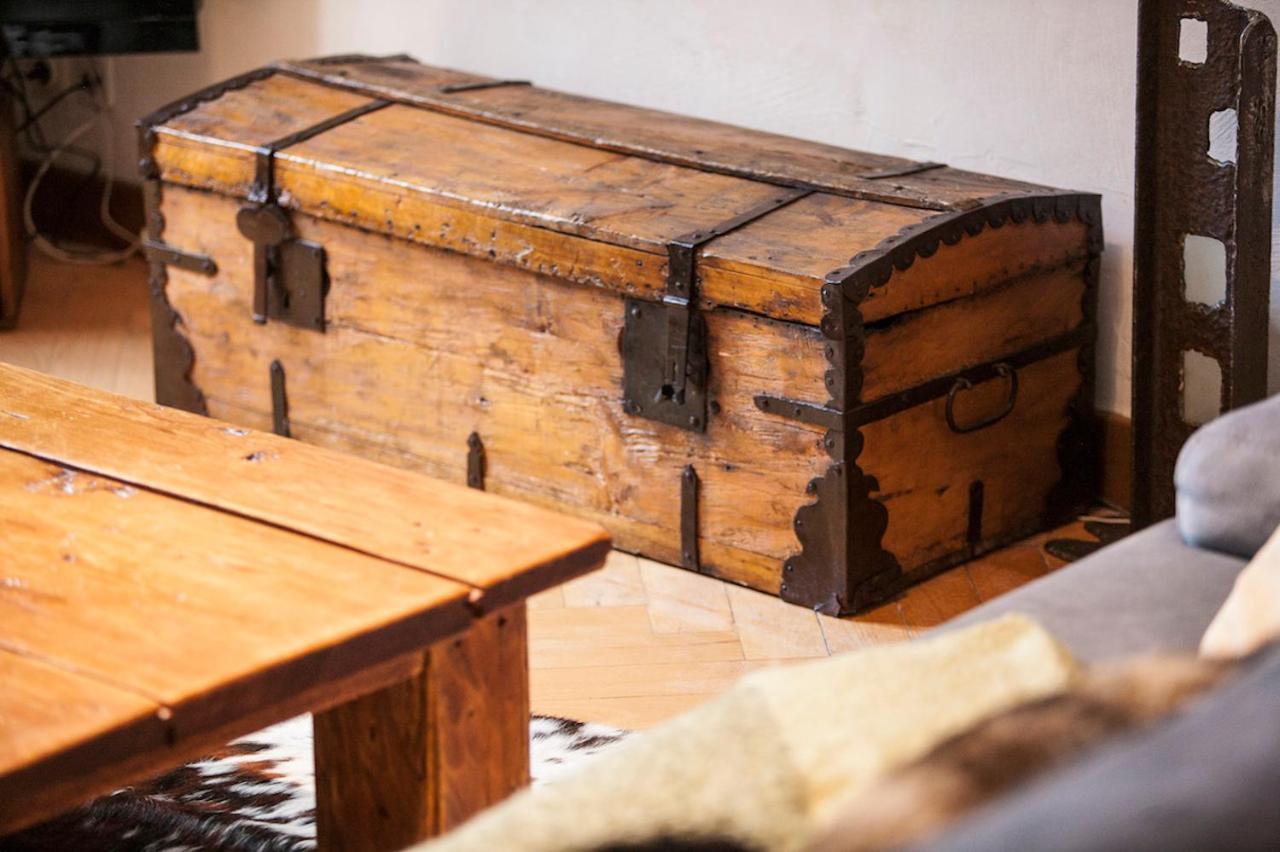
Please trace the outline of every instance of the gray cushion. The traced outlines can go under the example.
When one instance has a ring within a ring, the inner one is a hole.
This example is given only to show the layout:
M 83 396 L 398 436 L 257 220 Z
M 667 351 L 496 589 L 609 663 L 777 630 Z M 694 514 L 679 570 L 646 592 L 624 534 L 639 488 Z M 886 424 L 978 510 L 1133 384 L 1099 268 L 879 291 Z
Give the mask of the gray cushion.
M 1177 518 L 1183 537 L 1190 544 L 1250 559 L 1280 523 L 1280 396 L 1229 413 L 1196 431 L 1184 446 L 1176 466 Z
M 960 616 L 938 629 L 950 630 L 1010 612 L 1021 612 L 1035 619 L 1066 644 L 1079 659 L 1090 661 L 1154 650 L 1191 651 L 1198 648 L 1200 637 L 1227 595 L 1245 561 L 1230 556 L 1189 547 L 1183 542 L 1173 521 L 1167 521 L 1130 536 L 1082 560 Z
M 1085 757 L 981 811 L 926 845 L 927 852 L 988 852 L 992 850 L 1072 850 L 1079 852 L 1125 851 L 1280 850 L 1280 649 L 1274 646 L 1246 672 L 1153 729 L 1095 749 Z

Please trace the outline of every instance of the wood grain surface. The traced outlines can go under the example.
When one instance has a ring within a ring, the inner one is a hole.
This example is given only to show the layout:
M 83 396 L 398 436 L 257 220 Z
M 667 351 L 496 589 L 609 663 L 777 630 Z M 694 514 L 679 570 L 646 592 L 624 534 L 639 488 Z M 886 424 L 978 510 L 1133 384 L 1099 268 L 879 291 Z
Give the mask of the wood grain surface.
M 85 785 L 119 783 L 130 770 L 181 760 L 175 744 L 209 746 L 285 716 L 255 715 L 260 709 L 299 711 L 321 699 L 314 690 L 335 684 L 465 628 L 470 622 L 467 586 L 317 541 L 280 528 L 164 496 L 143 488 L 10 451 L 0 455 L 0 642 L 6 662 L 14 656 L 75 675 L 75 684 L 51 676 L 22 681 L 40 692 L 47 719 L 5 751 L 0 773 L 15 808 L 0 823 L 28 820 L 43 806 L 75 804 L 49 793 L 64 784 L 86 796 L 101 789 Z M 26 730 L 25 716 L 8 707 L 0 715 L 6 735 Z M 5 680 L 10 699 L 24 701 L 23 690 Z M 121 692 L 139 701 L 115 700 Z
M 821 428 L 757 410 L 757 394 L 825 404 L 821 290 L 826 273 L 947 211 L 972 208 L 997 195 L 1035 192 L 1035 187 L 940 168 L 875 180 L 864 173 L 910 167 L 910 163 L 517 85 L 446 92 L 450 72 L 392 59 L 286 64 L 278 75 L 199 106 L 158 129 L 155 154 L 163 178 L 167 241 L 218 260 L 213 279 L 171 269 L 167 294 L 196 353 L 192 377 L 215 415 L 258 428 L 272 422 L 266 370 L 277 359 L 284 369 L 293 435 L 461 483 L 470 433 L 483 440 L 490 490 L 543 506 L 562 507 L 608 528 L 620 548 L 662 560 L 680 561 L 679 474 L 692 464 L 701 482 L 697 529 L 703 572 L 776 593 L 783 560 L 800 550 L 791 524 L 810 481 L 828 468 Z M 1078 328 L 1090 245 L 1082 222 L 1044 221 L 992 222 L 896 271 L 857 306 L 866 328 L 862 400 L 881 398 Z M 905 567 L 914 568 L 965 545 L 969 487 L 991 478 L 990 504 L 1013 493 L 1018 508 L 985 513 L 982 538 L 1007 538 L 1042 507 L 1057 475 L 1055 444 L 1079 380 L 1067 371 L 1031 366 L 1015 414 L 973 435 L 952 436 L 938 399 L 869 427 L 865 467 L 884 471 L 883 501 L 906 508 L 886 539 Z M 779 182 L 820 189 L 700 247 L 695 265 L 708 333 L 710 426 L 699 435 L 621 413 L 621 293 L 656 300 L 667 284 L 666 248 L 678 235 L 725 221 L 776 195 Z M 327 333 L 318 336 L 277 323 L 250 325 L 251 250 L 231 223 L 253 177 L 251 150 L 219 130 L 228 121 L 272 139 L 290 122 L 289 91 L 309 106 L 331 96 L 324 89 L 398 101 L 288 148 L 276 157 L 276 182 L 298 235 L 326 247 L 330 280 Z M 1007 489 L 1000 448 L 1012 438 L 1045 472 Z M 965 394 L 961 407 L 990 412 L 1000 404 L 992 384 Z M 917 503 L 929 492 L 949 495 L 913 526 Z M 258 108 L 256 91 L 269 88 L 274 99 Z
M 467 626 L 467 586 L 228 513 L 167 497 L 149 490 L 14 452 L 0 453 L 0 496 L 4 583 L 0 601 L 0 636 L 6 649 L 114 684 L 162 702 L 173 711 L 173 726 L 179 733 L 214 723 L 226 702 L 245 694 L 260 702 L 273 701 L 314 682 L 395 656 Z
M 875 247 L 882 240 L 937 213 L 818 194 L 804 198 L 705 245 L 698 262 L 702 297 L 709 303 L 741 308 L 815 326 L 822 319 L 820 288 L 827 273 L 848 263 L 853 255 Z M 955 246 L 941 245 L 933 257 L 915 262 L 907 271 L 895 270 L 887 285 L 873 289 L 859 307 L 864 321 L 872 323 L 932 305 L 968 297 L 1019 278 L 1083 262 L 1086 256 L 1085 227 L 1076 221 L 1063 224 L 1051 220 L 1043 224 L 1013 223 L 964 237 Z
M 166 123 L 166 132 L 191 139 L 216 140 L 226 149 L 221 154 L 252 163 L 254 148 L 305 129 L 330 117 L 371 102 L 372 98 L 329 87 L 317 86 L 281 75 L 272 75 L 245 88 L 228 90 L 200 108 L 185 112 Z
M 0 781 L 0 835 L 91 795 L 83 787 L 68 791 L 60 782 L 64 779 L 80 779 L 104 765 L 118 764 L 138 751 L 166 751 L 166 730 L 159 701 L 0 647 Z
M 528 725 L 529 715 L 528 667 L 525 611 L 523 602 L 480 619 L 468 631 L 429 650 L 420 675 L 314 715 L 317 786 L 317 832 L 320 848 L 355 851 L 398 848 L 450 829 L 529 783 Z
M 130 693 L 97 681 L 69 682 L 65 691 L 44 697 L 49 702 L 30 705 L 44 714 L 44 723 L 67 740 L 62 749 L 36 753 L 24 749 L 25 764 L 0 776 L 0 833 L 34 824 L 131 782 L 151 778 L 180 764 L 201 759 L 236 738 L 305 712 L 325 709 L 414 676 L 421 671 L 422 653 L 418 652 L 360 668 L 352 673 L 302 688 L 273 703 L 250 703 L 226 714 L 218 724 L 196 731 L 188 730 L 179 738 L 171 726 L 171 709 L 143 697 L 154 712 L 134 725 L 123 719 L 95 718 L 77 728 L 74 721 L 95 712 L 106 696 Z
M 777 195 L 777 186 L 635 156 L 405 105 L 393 105 L 332 129 L 278 153 L 274 177 L 284 206 L 313 216 L 593 286 L 654 298 L 664 289 L 667 271 L 665 245 L 675 237 L 719 224 Z M 792 203 L 703 247 L 699 264 L 700 296 L 706 305 L 736 307 L 779 319 L 816 325 L 821 316 L 819 292 L 824 275 L 902 229 L 937 215 L 937 211 L 819 193 Z M 166 181 L 242 198 L 248 195 L 255 173 L 253 147 L 367 101 L 355 95 L 278 74 L 204 104 L 160 127 L 154 154 Z M 863 314 L 869 321 L 966 295 L 1034 270 L 1043 270 L 1084 258 L 1085 233 L 1079 222 L 992 228 L 915 265 L 873 293 Z M 525 86 L 452 95 L 458 98 L 538 97 Z M 721 135 L 752 132 L 716 125 Z
M 440 824 L 457 822 L 527 780 L 528 693 L 523 596 L 598 567 L 608 550 L 608 538 L 595 525 L 272 436 L 82 387 L 15 367 L 0 364 L 0 676 L 0 831 L 23 826 L 148 772 L 191 759 L 222 742 L 305 710 L 324 710 L 404 682 L 425 683 L 443 710 L 433 710 L 433 747 L 450 760 L 441 777 L 472 779 L 431 789 L 442 797 Z M 395 848 L 420 837 L 372 831 L 368 848 Z M 338 754 L 356 750 L 337 733 L 326 740 Z M 475 710 L 458 734 L 459 700 Z M 343 778 L 362 777 L 369 765 L 343 767 Z M 466 630 L 464 640 L 428 647 Z
M 1027 276 L 979 293 L 972 298 L 952 301 L 931 308 L 901 314 L 890 320 L 872 324 L 867 328 L 863 363 L 863 400 L 874 400 L 973 365 L 989 362 L 1076 329 L 1083 320 L 1081 304 L 1085 285 L 1084 267 L 1082 263 Z
M 279 323 L 257 326 L 247 320 L 252 290 L 251 251 L 231 224 L 235 201 L 167 186 L 169 238 L 219 257 L 219 274 L 212 279 L 171 269 L 169 295 L 197 352 L 194 376 L 216 416 L 253 427 L 270 423 L 269 363 L 278 358 L 285 367 L 292 427 L 296 437 L 386 460 L 457 483 L 465 482 L 466 438 L 474 431 L 484 440 L 490 491 L 549 506 L 563 507 L 606 526 L 621 547 L 675 560 L 679 543 L 679 476 L 685 465 L 694 463 L 702 480 L 701 533 L 703 560 L 717 574 L 753 584 L 777 584 L 777 562 L 797 547 L 788 519 L 807 499 L 803 487 L 825 467 L 818 428 L 765 415 L 751 401 L 756 393 L 767 392 L 824 402 L 822 342 L 817 330 L 730 311 L 710 313 L 712 394 L 721 409 L 705 436 L 624 414 L 620 406 L 621 364 L 617 348 L 623 304 L 610 293 L 297 216 L 299 232 L 328 246 L 331 280 L 328 332 L 320 336 Z
M 400 100 L 490 123 L 622 153 L 631 153 L 710 171 L 745 173 L 766 180 L 807 183 L 908 205 L 937 209 L 962 208 L 996 194 L 1034 189 L 1033 185 L 943 167 L 879 180 L 867 177 L 869 172 L 908 172 L 919 164 L 900 158 L 857 151 L 726 124 L 528 86 L 497 87 L 450 93 L 440 91 L 440 78 L 446 71 L 406 60 L 341 62 L 321 61 L 279 63 L 279 67 L 361 93 Z
M 609 548 L 604 532 L 592 524 L 373 463 L 344 456 L 265 433 L 251 432 L 204 418 L 87 389 L 18 368 L 0 365 L 0 445 L 283 527 L 357 554 L 367 554 L 468 585 L 474 605 L 498 607 L 598 567 Z
M 1045 515 L 1046 500 L 1063 475 L 1058 462 L 1058 437 L 1067 422 L 1068 405 L 1081 382 L 1075 349 L 1020 368 L 1016 403 L 1008 416 L 986 429 L 962 435 L 951 432 L 944 417 L 945 398 L 936 399 L 864 427 L 865 445 L 857 464 L 877 481 L 880 489 L 872 495 L 887 507 L 889 519 L 883 545 L 909 569 L 964 548 L 968 531 L 970 484 L 980 480 L 985 490 L 981 541 L 1004 540 L 1038 531 Z M 956 420 L 969 424 L 1002 409 L 1009 387 L 1003 378 L 977 384 L 956 400 Z
M 320 336 L 279 324 L 257 326 L 247 321 L 252 287 L 251 248 L 233 229 L 234 200 L 168 186 L 170 239 L 220 259 L 214 280 L 173 269 L 169 291 L 197 353 L 194 377 L 216 415 L 260 429 L 270 425 L 269 363 L 279 358 L 286 368 L 291 419 L 295 436 L 464 483 L 467 435 L 476 431 L 485 442 L 491 490 L 550 507 L 562 507 L 607 526 L 620 547 L 666 561 L 679 561 L 678 477 L 685 464 L 694 464 L 702 481 L 699 538 L 708 572 L 765 590 L 777 590 L 780 562 L 799 548 L 789 523 L 795 509 L 809 501 L 804 485 L 826 468 L 820 429 L 758 412 L 752 400 L 758 392 L 824 403 L 822 342 L 815 330 L 728 310 L 709 311 L 712 395 L 721 408 L 704 436 L 622 414 L 618 398 L 622 368 L 615 344 L 621 323 L 621 304 L 606 292 L 296 216 L 298 232 L 330 248 L 329 331 Z M 864 359 L 864 399 L 878 398 L 1069 331 L 1080 323 L 1083 265 L 1078 262 L 983 285 L 975 295 L 870 324 Z M 1049 442 L 1055 441 L 1076 381 L 1065 375 L 1060 409 L 1015 420 Z M 988 233 L 996 259 L 1024 242 L 1026 233 L 1013 224 Z M 943 454 L 952 439 L 936 406 L 928 409 Z M 912 560 L 934 552 L 922 539 L 903 543 L 902 557 Z M 1000 447 L 1000 433 L 987 430 L 966 440 L 977 447 Z M 1057 459 L 1050 454 L 1045 476 L 1034 488 L 1051 486 Z M 921 453 L 909 450 L 889 470 L 919 462 Z M 961 515 L 946 507 L 947 544 Z M 904 415 L 884 428 L 897 435 L 912 419 Z M 949 480 L 934 485 L 964 492 L 969 483 Z M 1063 227 L 1064 252 L 1078 235 Z M 1000 532 L 999 514 L 991 514 L 988 531 Z M 965 244 L 939 249 L 940 262 Z

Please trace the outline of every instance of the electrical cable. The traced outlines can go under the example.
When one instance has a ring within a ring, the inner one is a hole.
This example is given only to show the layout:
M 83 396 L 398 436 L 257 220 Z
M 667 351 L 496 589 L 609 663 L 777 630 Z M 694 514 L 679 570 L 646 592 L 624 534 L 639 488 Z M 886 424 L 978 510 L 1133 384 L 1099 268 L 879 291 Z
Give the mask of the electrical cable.
M 87 91 L 94 84 L 90 83 L 80 82 L 66 88 L 49 99 L 38 109 L 31 113 L 15 131 L 22 132 L 41 118 L 69 96 L 79 91 Z
M 97 76 L 98 84 L 92 87 L 94 114 L 69 133 L 60 144 L 51 147 L 32 179 L 24 198 L 22 215 L 26 233 L 37 249 L 47 256 L 63 262 L 90 265 L 106 265 L 121 262 L 138 252 L 141 247 L 141 237 L 117 222 L 109 211 L 114 185 L 114 129 L 110 114 L 110 106 L 101 100 L 101 78 Z M 40 232 L 33 215 L 33 202 L 41 182 L 60 156 L 75 148 L 74 143 L 100 123 L 103 131 L 102 155 L 97 161 L 105 164 L 102 170 L 103 184 L 98 213 L 102 225 L 112 234 L 128 244 L 119 250 L 74 250 L 57 244 Z M 32 121 L 32 127 L 39 128 L 38 119 Z
M 26 138 L 27 145 L 39 153 L 47 155 L 52 149 L 37 122 L 33 122 L 34 112 L 26 87 L 25 77 L 13 56 L 6 56 L 0 78 L 4 87 L 23 109 L 24 120 L 21 131 Z M 97 154 L 91 150 L 75 146 L 69 146 L 63 151 L 64 155 L 75 156 L 89 163 L 89 172 L 85 177 L 86 182 L 91 181 L 97 176 L 101 167 L 101 161 Z M 16 83 L 10 81 L 10 75 Z

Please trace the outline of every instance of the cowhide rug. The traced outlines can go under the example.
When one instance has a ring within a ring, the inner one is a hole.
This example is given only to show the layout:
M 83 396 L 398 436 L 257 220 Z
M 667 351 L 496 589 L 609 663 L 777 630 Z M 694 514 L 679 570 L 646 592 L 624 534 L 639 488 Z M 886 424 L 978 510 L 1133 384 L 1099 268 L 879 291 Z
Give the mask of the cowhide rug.
M 109 794 L 51 821 L 0 840 L 1 852 L 67 850 L 77 852 L 148 852 L 200 850 L 272 852 L 315 848 L 314 801 L 311 719 L 305 714 L 233 742 L 221 751 L 156 778 Z M 593 755 L 628 736 L 626 732 L 600 725 L 540 716 L 531 721 L 531 766 L 534 785 L 571 771 Z

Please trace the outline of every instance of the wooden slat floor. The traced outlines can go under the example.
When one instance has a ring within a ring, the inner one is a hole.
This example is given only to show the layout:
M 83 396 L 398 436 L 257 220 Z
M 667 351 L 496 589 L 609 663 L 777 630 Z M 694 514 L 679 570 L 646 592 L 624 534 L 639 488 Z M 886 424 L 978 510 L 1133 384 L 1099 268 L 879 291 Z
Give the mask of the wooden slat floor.
M 968 609 L 1057 568 L 1061 564 L 1042 550 L 1045 539 L 1066 535 L 1087 538 L 1075 523 L 1049 534 L 1040 535 L 950 571 L 912 589 L 900 599 L 857 618 L 839 619 L 820 616 L 765 595 L 616 551 L 602 571 L 531 599 L 529 613 L 533 711 L 632 728 L 649 727 L 723 691 L 739 676 L 752 670 L 908 639 Z M 17 330 L 0 333 L 0 360 L 142 399 L 152 397 L 151 360 L 145 267 L 140 260 L 109 268 L 58 264 L 33 253 L 26 301 Z

